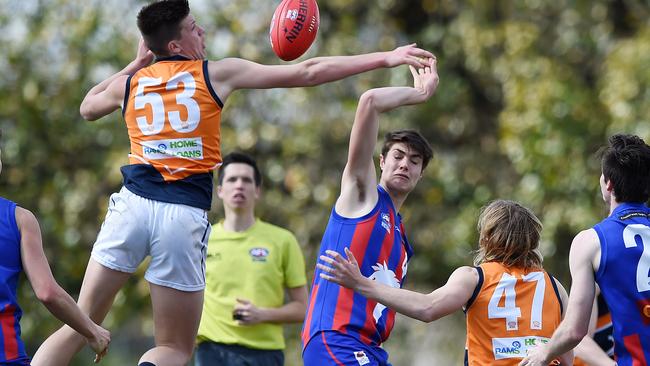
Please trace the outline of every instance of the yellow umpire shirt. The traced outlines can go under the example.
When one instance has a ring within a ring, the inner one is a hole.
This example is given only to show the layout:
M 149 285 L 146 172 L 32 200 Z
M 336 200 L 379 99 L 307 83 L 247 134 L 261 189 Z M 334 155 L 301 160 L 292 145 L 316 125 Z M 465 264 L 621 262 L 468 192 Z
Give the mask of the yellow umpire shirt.
M 294 288 L 306 285 L 306 279 L 304 258 L 296 239 L 292 233 L 285 229 L 258 220 L 244 232 L 225 231 L 222 222 L 213 225 L 208 245 L 206 267 L 206 285 L 202 317 L 198 333 L 198 342 L 207 341 L 228 344 L 235 344 L 255 349 L 268 350 L 280 350 L 285 348 L 282 325 L 266 323 L 249 326 L 240 326 L 233 318 L 233 311 L 237 298 L 250 300 L 256 307 L 277 308 L 284 304 L 285 288 Z

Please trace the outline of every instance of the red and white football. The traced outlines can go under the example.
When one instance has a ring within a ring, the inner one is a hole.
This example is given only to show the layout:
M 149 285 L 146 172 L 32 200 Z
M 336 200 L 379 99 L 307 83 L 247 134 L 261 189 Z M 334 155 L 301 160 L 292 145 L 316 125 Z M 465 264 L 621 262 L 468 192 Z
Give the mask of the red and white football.
M 299 57 L 307 51 L 315 39 L 319 26 L 319 11 L 318 6 L 315 0 L 283 0 L 277 7 L 272 18 L 270 30 L 270 39 L 272 48 L 278 57 L 286 61 L 290 61 Z

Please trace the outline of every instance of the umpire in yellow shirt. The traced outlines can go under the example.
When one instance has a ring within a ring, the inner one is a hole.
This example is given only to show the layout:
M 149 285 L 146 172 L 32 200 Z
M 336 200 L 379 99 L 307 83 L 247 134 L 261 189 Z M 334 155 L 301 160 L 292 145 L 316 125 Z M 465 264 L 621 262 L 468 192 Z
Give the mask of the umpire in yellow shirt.
M 240 153 L 231 153 L 223 158 L 223 163 L 219 171 L 217 193 L 222 200 L 225 212 L 225 220 L 213 225 L 207 251 L 205 296 L 202 316 L 197 339 L 198 345 L 195 357 L 196 366 L 277 366 L 285 364 L 283 350 L 285 346 L 282 324 L 303 322 L 308 297 L 307 293 L 304 258 L 294 235 L 289 231 L 256 219 L 254 211 L 256 202 L 260 195 L 261 175 L 254 158 Z M 285 288 L 289 300 L 285 304 Z

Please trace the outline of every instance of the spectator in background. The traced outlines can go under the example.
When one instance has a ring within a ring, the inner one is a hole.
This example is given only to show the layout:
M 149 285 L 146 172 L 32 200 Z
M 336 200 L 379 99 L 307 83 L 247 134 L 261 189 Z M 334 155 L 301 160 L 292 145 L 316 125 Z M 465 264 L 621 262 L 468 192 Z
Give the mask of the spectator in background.
M 284 364 L 283 350 L 285 346 L 282 324 L 302 322 L 306 311 L 307 295 L 304 258 L 294 235 L 289 231 L 255 218 L 255 205 L 260 196 L 261 175 L 254 158 L 240 153 L 232 153 L 224 157 L 223 164 L 219 170 L 217 194 L 223 201 L 225 219 L 213 226 L 207 251 L 205 300 L 198 335 L 198 346 L 195 357 L 196 366 L 280 366 Z M 288 295 L 288 303 L 284 301 L 285 289 Z

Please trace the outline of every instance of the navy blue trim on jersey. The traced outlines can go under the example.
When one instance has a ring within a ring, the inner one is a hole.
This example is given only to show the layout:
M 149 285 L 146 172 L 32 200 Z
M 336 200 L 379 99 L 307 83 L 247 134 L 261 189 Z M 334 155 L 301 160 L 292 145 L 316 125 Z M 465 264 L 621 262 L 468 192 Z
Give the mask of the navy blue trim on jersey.
M 123 184 L 129 191 L 142 197 L 158 201 L 178 204 L 182 204 L 206 210 L 210 210 L 212 198 L 213 182 L 213 176 L 212 172 L 192 175 L 183 179 L 170 182 L 166 182 L 162 176 L 153 166 L 145 164 L 133 164 L 120 167 L 123 177 Z
M 464 357 L 464 366 L 469 366 L 468 359 L 468 350 L 469 349 L 465 348 Z
M 167 61 L 190 61 L 191 59 L 181 55 L 172 55 L 174 56 L 169 56 L 158 58 L 155 59 L 154 63 L 158 62 Z
M 123 103 L 122 110 L 122 116 L 124 117 L 126 110 L 130 93 L 130 85 L 132 78 L 133 75 L 130 75 L 127 79 L 126 83 L 125 84 L 125 90 Z
M 221 108 L 223 108 L 223 103 L 213 88 L 209 75 L 208 68 L 208 60 L 204 60 L 202 65 L 205 82 L 211 95 L 215 101 L 220 107 Z
M 555 293 L 560 305 L 561 314 L 565 313 L 564 312 L 563 307 L 564 309 L 564 305 L 562 301 L 561 296 L 559 292 L 559 288 L 558 288 L 556 280 L 550 273 L 546 272 L 546 273 L 549 277 Z
M 476 286 L 472 295 L 466 304 L 464 310 L 465 314 L 476 299 L 479 294 L 482 287 L 484 281 L 484 277 L 482 268 L 479 266 L 475 267 L 474 267 L 477 271 L 479 278 Z

